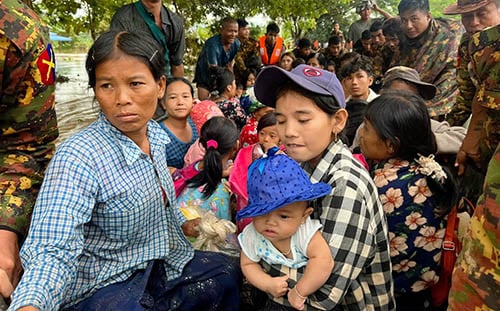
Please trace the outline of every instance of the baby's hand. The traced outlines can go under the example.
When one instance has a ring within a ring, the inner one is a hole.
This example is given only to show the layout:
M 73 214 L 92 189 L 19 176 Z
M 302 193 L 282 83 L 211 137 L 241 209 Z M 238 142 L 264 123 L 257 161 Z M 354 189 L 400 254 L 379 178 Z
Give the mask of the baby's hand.
M 14 288 L 8 277 L 7 273 L 2 269 L 0 269 L 0 294 L 1 296 L 6 298 L 10 296 L 14 289 Z
M 267 292 L 269 292 L 273 297 L 277 298 L 281 297 L 286 294 L 286 293 L 288 289 L 288 285 L 287 281 L 288 279 L 288 275 L 284 275 L 284 276 L 277 277 L 273 277 L 271 282 L 268 285 Z
M 288 295 L 287 296 L 288 300 L 292 307 L 298 310 L 303 310 L 305 301 L 304 297 L 299 297 L 298 293 L 297 293 L 296 289 L 292 289 L 288 291 Z

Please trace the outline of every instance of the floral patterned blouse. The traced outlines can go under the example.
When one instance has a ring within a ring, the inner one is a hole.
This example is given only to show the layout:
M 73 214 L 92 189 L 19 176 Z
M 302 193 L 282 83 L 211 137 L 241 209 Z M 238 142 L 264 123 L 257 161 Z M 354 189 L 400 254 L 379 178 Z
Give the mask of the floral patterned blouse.
M 205 199 L 202 192 L 205 186 L 205 185 L 196 188 L 186 187 L 180 194 L 177 199 L 178 204 L 180 208 L 185 208 L 189 206 L 212 211 L 218 219 L 222 219 L 231 220 L 230 197 L 231 193 L 228 189 L 227 180 L 223 178 L 213 194 L 209 198 Z
M 239 131 L 246 125 L 248 118 L 243 108 L 240 106 L 239 99 L 235 98 L 230 99 L 223 99 L 217 102 L 217 104 L 221 111 L 223 112 L 224 116 L 234 121 Z
M 427 184 L 426 176 L 418 171 L 419 165 L 415 162 L 410 162 L 403 160 L 390 159 L 379 163 L 372 168 L 371 174 L 378 189 L 379 196 L 386 214 L 389 228 L 390 252 L 393 270 L 394 288 L 396 293 L 402 294 L 421 291 L 427 289 L 438 281 L 442 242 L 445 234 L 446 221 L 442 218 L 436 217 L 433 211 L 436 204 L 432 193 Z
M 247 123 L 242 129 L 240 133 L 240 144 L 242 148 L 245 147 L 252 145 L 258 142 L 259 142 L 258 134 L 257 130 L 258 122 L 256 118 L 252 117 L 250 117 Z

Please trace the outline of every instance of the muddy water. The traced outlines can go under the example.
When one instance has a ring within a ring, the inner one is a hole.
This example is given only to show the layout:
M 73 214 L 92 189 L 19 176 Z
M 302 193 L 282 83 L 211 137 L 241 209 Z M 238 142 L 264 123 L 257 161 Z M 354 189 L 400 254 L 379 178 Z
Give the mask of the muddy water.
M 93 91 L 87 87 L 88 83 L 88 79 L 85 70 L 85 54 L 56 54 L 56 60 L 57 64 L 56 71 L 57 75 L 69 78 L 68 82 L 57 82 L 56 87 L 55 96 L 57 117 L 60 134 L 58 141 L 59 144 L 68 137 L 89 124 L 96 119 L 98 112 L 98 105 L 93 100 Z

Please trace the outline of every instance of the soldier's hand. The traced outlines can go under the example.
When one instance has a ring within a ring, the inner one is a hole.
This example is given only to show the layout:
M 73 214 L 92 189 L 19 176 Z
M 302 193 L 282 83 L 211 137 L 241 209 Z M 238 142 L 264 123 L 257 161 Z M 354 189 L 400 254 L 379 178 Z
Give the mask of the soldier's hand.
M 468 164 L 467 162 L 473 161 L 478 168 L 480 167 L 480 158 L 479 154 L 472 154 L 474 155 L 469 154 L 462 150 L 459 150 L 456 158 L 455 165 L 458 169 L 458 173 L 457 171 L 458 176 L 462 176 L 464 174 L 465 170 L 465 169 Z
M 5 296 L 3 290 L 12 287 L 12 291 L 16 287 L 19 282 L 22 270 L 19 254 L 18 239 L 16 233 L 6 230 L 0 230 L 0 245 L 3 245 L 0 249 L 0 268 L 6 275 L 6 281 L 4 278 L 0 278 L 1 283 L 0 287 L 2 290 L 2 296 L 9 297 L 10 293 Z

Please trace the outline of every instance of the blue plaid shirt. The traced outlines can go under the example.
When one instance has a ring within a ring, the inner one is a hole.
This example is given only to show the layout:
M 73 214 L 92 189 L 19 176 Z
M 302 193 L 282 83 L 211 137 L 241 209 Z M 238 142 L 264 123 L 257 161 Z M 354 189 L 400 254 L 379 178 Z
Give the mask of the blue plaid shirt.
M 185 265 L 193 258 L 194 251 L 184 236 L 180 227 L 186 220 L 176 205 L 174 187 L 166 163 L 166 146 L 169 141 L 168 137 L 155 121 L 149 122 L 147 131 L 152 157 L 143 153 L 137 145 L 110 124 L 108 120 L 101 114 L 98 120 L 82 131 L 70 138 L 61 145 L 49 166 L 35 207 L 28 237 L 21 251 L 21 257 L 25 271 L 21 281 L 12 296 L 11 311 L 23 306 L 32 305 L 42 310 L 54 310 L 72 305 L 92 295 L 97 289 L 127 279 L 138 269 L 145 268 L 148 262 L 155 259 L 163 259 L 169 280 L 180 276 Z M 165 190 L 169 203 L 164 202 L 161 187 Z

